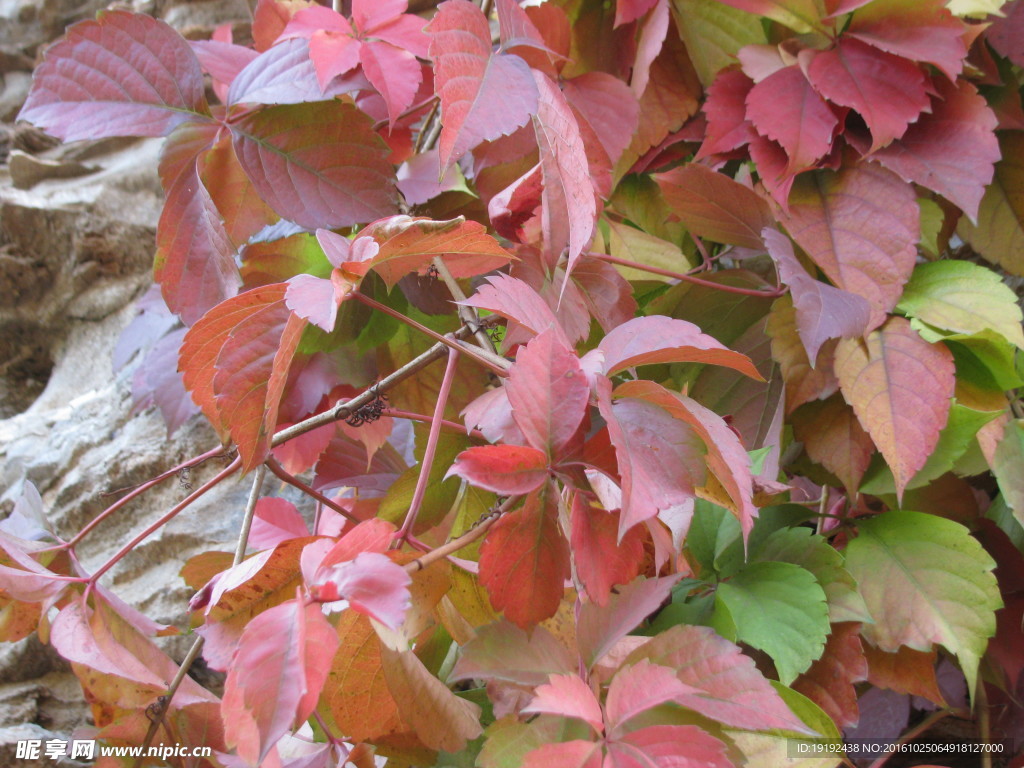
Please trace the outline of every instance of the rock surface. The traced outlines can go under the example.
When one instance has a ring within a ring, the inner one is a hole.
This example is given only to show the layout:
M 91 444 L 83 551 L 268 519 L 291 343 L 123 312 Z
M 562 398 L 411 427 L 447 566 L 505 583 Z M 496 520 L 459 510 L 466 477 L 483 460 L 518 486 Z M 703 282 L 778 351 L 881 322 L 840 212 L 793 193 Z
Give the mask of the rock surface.
M 115 341 L 136 313 L 134 303 L 150 284 L 156 224 L 163 201 L 156 170 L 160 140 L 114 140 L 59 148 L 25 125 L 10 124 L 27 94 L 30 70 L 43 45 L 59 36 L 67 24 L 94 16 L 106 0 L 0 0 L 0 401 L 0 518 L 7 516 L 29 481 L 39 488 L 49 520 L 63 537 L 72 535 L 117 497 L 107 493 L 141 483 L 188 457 L 217 445 L 217 439 L 200 417 L 189 420 L 169 440 L 161 414 L 153 409 L 132 413 L 131 366 L 115 374 L 111 363 Z M 185 608 L 192 593 L 178 574 L 183 561 L 200 550 L 232 548 L 248 491 L 247 482 L 234 480 L 219 487 L 130 554 L 104 578 L 104 584 L 157 621 L 184 626 Z M 14 746 L 19 739 L 67 738 L 74 728 L 89 724 L 88 709 L 69 666 L 34 636 L 15 644 L 0 644 L 0 766 L 39 765 L 38 760 L 17 760 Z M 96 568 L 136 533 L 186 496 L 188 481 L 196 487 L 223 466 L 213 460 L 184 478 L 173 478 L 118 513 L 82 542 L 77 552 L 87 568 Z M 247 18 L 246 0 L 137 0 L 117 5 L 158 14 L 190 37 L 206 37 L 215 25 Z M 191 639 L 179 636 L 165 642 L 172 656 L 182 657 Z

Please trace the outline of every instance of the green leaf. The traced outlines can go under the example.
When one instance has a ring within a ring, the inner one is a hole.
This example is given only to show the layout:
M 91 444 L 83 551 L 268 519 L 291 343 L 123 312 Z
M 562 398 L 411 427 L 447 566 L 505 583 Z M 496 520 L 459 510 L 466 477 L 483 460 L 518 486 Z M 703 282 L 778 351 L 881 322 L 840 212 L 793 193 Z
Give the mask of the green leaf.
M 452 477 L 445 480 L 445 474 L 457 455 L 472 444 L 466 435 L 442 431 L 439 435 L 435 456 L 415 528 L 417 532 L 433 527 L 451 510 L 456 501 L 460 484 L 459 478 Z M 381 502 L 378 517 L 400 525 L 408 511 L 421 470 L 422 464 L 418 463 L 404 471 L 390 487 Z M 426 430 L 417 425 L 417 458 L 421 457 L 424 450 Z
M 1021 326 L 1024 317 L 1015 294 L 994 271 L 973 263 L 964 261 L 940 261 L 922 264 L 916 267 L 897 306 L 899 310 L 936 328 L 955 333 L 969 335 L 988 330 L 994 331 L 1018 347 L 1024 348 L 1024 331 Z
M 712 626 L 730 640 L 738 640 L 766 652 L 774 661 L 781 680 L 788 685 L 820 656 L 830 629 L 825 593 L 812 573 L 797 565 L 781 562 L 758 562 L 749 564 L 735 576 L 718 586 Z
M 1024 468 L 1024 419 L 1018 419 L 1006 423 L 1003 436 L 996 449 L 992 468 L 1000 487 L 1004 501 L 1012 511 L 1017 521 L 1024 525 Z
M 961 220 L 957 232 L 972 248 L 991 262 L 998 264 L 1013 274 L 1024 275 L 1024 131 L 1002 131 L 1000 135 L 1000 151 L 1003 159 L 996 164 L 993 181 L 986 189 L 979 208 L 976 225 L 971 224 L 964 216 Z
M 966 407 L 954 400 L 947 424 L 940 433 L 936 446 L 924 465 L 907 484 L 908 490 L 924 486 L 952 469 L 956 463 L 972 445 L 979 430 L 999 415 L 1000 411 L 981 411 Z M 892 474 L 885 462 L 876 456 L 860 487 L 860 491 L 874 495 L 896 494 L 896 489 Z
M 833 768 L 842 762 L 842 758 L 831 753 L 820 757 L 809 757 L 805 755 L 817 755 L 822 753 L 811 751 L 802 754 L 799 747 L 805 744 L 810 751 L 815 745 L 841 743 L 842 735 L 836 725 L 822 709 L 807 697 L 775 681 L 770 682 L 790 710 L 799 717 L 804 724 L 819 734 L 823 738 L 809 738 L 782 731 L 755 732 L 726 729 L 727 734 L 745 755 L 747 768 Z
M 1002 604 L 993 570 L 995 563 L 963 526 L 949 520 L 917 512 L 889 511 L 859 524 L 859 534 L 846 548 L 846 567 L 858 581 L 860 591 L 876 623 L 863 627 L 862 634 L 867 640 L 884 651 L 895 652 L 902 644 L 919 651 L 928 651 L 938 642 L 957 656 L 968 682 L 968 690 L 974 692 L 979 661 L 995 628 L 995 612 Z
M 985 512 L 985 517 L 995 523 L 1008 537 L 1017 549 L 1024 553 L 1024 525 L 1016 519 L 1003 496 L 999 495 Z
M 849 621 L 871 622 L 871 618 L 863 599 L 857 591 L 857 582 L 845 567 L 843 555 L 832 547 L 824 537 L 815 534 L 807 527 L 782 528 L 771 534 L 755 549 L 751 547 L 751 562 L 785 562 L 801 566 L 813 574 L 824 591 L 829 609 L 830 623 Z
M 944 211 L 935 201 L 929 198 L 918 198 L 918 203 L 920 210 L 921 232 L 918 244 L 920 248 L 930 255 L 937 258 L 940 254 L 939 239 L 945 217 Z
M 681 249 L 672 243 L 625 224 L 608 221 L 610 234 L 609 241 L 610 251 L 612 256 L 660 269 L 677 272 L 685 272 L 694 266 Z M 655 280 L 663 282 L 674 282 L 673 279 L 637 269 L 616 265 L 617 270 L 628 280 L 634 281 L 645 280 Z
M 729 6 L 718 0 L 673 0 L 674 15 L 679 32 L 685 43 L 701 83 L 707 88 L 720 70 L 736 63 L 736 55 L 740 49 L 748 45 L 768 43 L 762 24 L 757 16 Z
M 998 391 L 1015 389 L 1024 383 L 1015 363 L 1015 348 L 991 330 L 969 336 L 959 335 L 946 336 L 942 339 L 953 354 L 958 378 L 974 383 L 983 388 Z
M 686 538 L 686 544 L 690 553 L 708 574 L 720 577 L 727 577 L 736 571 L 743 563 L 740 523 L 732 513 L 720 506 L 702 499 L 695 499 L 694 511 Z

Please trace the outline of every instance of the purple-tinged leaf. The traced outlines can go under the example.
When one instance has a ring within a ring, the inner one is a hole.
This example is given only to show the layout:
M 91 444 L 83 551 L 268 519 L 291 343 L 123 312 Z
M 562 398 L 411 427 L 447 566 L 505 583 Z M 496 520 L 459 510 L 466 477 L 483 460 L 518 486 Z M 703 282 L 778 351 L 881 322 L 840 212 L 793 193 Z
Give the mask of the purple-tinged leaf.
M 337 101 L 326 102 L 269 107 L 247 115 L 231 125 L 237 158 L 264 200 L 281 216 L 311 229 L 341 227 L 371 221 L 395 212 L 394 169 L 388 161 L 388 148 L 372 129 L 371 119 L 355 106 Z
M 639 120 L 639 105 L 629 86 L 617 78 L 604 72 L 587 72 L 562 83 L 564 96 L 579 118 L 589 124 L 606 152 L 611 163 L 615 163 L 629 145 Z
M 295 104 L 327 100 L 369 86 L 368 82 L 359 74 L 331 81 L 325 89 L 321 89 L 310 55 L 309 43 L 302 39 L 291 39 L 282 42 L 263 52 L 240 72 L 231 83 L 228 94 L 228 105 L 247 104 Z
M 226 86 L 230 85 L 238 74 L 259 55 L 257 51 L 244 46 L 217 40 L 188 41 L 190 46 L 195 53 L 203 70 L 209 74 L 216 81 Z
M 809 359 L 816 360 L 821 345 L 827 340 L 833 338 L 853 338 L 862 336 L 867 329 L 872 309 L 867 300 L 860 296 L 831 286 L 816 280 L 806 273 L 794 254 L 792 244 L 788 237 L 774 229 L 766 228 L 763 233 L 766 246 L 776 264 L 781 281 L 790 287 L 796 314 L 797 328 Z
M 186 41 L 170 26 L 149 16 L 121 11 L 106 11 L 95 21 L 84 21 L 70 27 L 65 37 L 47 50 L 44 61 L 36 71 L 33 87 L 17 119 L 27 120 L 64 141 L 122 136 L 165 136 L 181 122 L 208 119 L 202 74 L 198 60 Z

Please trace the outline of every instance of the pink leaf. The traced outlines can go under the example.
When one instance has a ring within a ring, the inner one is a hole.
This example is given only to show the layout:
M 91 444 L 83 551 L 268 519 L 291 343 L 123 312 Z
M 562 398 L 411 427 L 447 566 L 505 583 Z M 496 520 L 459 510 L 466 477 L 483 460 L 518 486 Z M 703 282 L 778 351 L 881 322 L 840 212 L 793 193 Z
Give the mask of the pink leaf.
M 609 730 L 613 731 L 633 717 L 651 708 L 696 690 L 682 683 L 673 669 L 653 664 L 646 658 L 634 665 L 621 667 L 612 680 L 608 692 L 606 703 Z
M 522 445 L 528 442 L 513 418 L 511 405 L 506 387 L 500 387 L 486 391 L 467 406 L 462 413 L 466 426 L 471 429 L 479 429 L 490 442 Z
M 189 40 L 189 45 L 195 53 L 203 70 L 222 86 L 229 86 L 236 76 L 254 59 L 258 56 L 257 52 L 250 48 L 224 41 L 214 40 Z M 218 97 L 225 101 L 226 94 L 218 90 Z
M 602 339 L 598 346 L 605 356 L 604 374 L 611 376 L 638 365 L 673 362 L 690 362 L 720 365 L 736 370 L 756 379 L 762 378 L 754 365 L 746 356 L 728 349 L 712 337 L 702 333 L 698 327 L 688 321 L 659 316 L 648 316 L 633 319 L 615 328 Z
M 903 136 L 907 129 L 930 105 L 924 76 L 919 66 L 910 61 L 887 53 L 854 39 L 843 37 L 833 50 L 816 52 L 807 70 L 809 80 L 819 93 L 833 103 L 852 108 L 862 116 L 872 135 L 872 152 Z
M 668 32 L 670 15 L 669 4 L 667 0 L 656 0 L 652 7 L 652 12 L 643 25 L 637 45 L 637 51 L 632 74 L 631 88 L 636 97 L 640 98 L 644 93 L 650 78 L 650 68 L 660 52 Z M 621 6 L 617 6 L 617 16 L 618 10 Z
M 254 766 L 262 761 L 280 738 L 310 716 L 326 680 L 338 641 L 337 634 L 324 617 L 318 605 L 303 605 L 298 601 L 292 600 L 273 607 L 257 615 L 247 624 L 229 669 L 221 708 L 224 718 L 226 740 L 229 746 L 237 746 L 239 756 Z
M 238 74 L 229 89 L 227 103 L 233 105 L 246 103 L 267 104 L 294 104 L 332 99 L 337 96 L 369 85 L 362 77 L 351 76 L 329 83 L 326 88 L 321 88 L 314 65 L 310 58 L 310 43 L 303 39 L 293 39 L 284 41 L 262 53 Z
M 738 69 L 728 69 L 719 73 L 709 87 L 703 109 L 708 121 L 705 139 L 696 156 L 698 160 L 713 155 L 731 152 L 749 143 L 756 134 L 746 115 L 746 99 L 754 84 L 748 76 Z
M 642 400 L 623 398 L 613 403 L 611 399 L 611 383 L 602 376 L 597 382 L 598 401 L 601 414 L 607 423 L 611 442 L 615 449 L 622 488 L 622 505 L 619 532 L 620 538 L 637 523 L 655 516 L 659 510 L 683 503 L 693 498 L 695 486 L 701 485 L 706 480 L 702 458 L 706 448 L 692 429 L 657 406 Z
M 549 330 L 542 333 L 520 348 L 505 385 L 514 418 L 530 445 L 545 452 L 549 457 L 556 457 L 576 433 L 587 410 L 590 390 L 576 355 L 572 349 L 560 341 L 553 331 Z
M 494 312 L 524 327 L 532 333 L 536 335 L 550 328 L 567 347 L 571 345 L 556 317 L 546 302 L 535 290 L 522 280 L 501 274 L 488 277 L 475 294 L 467 299 L 464 304 Z
M 383 554 L 375 552 L 360 552 L 354 559 L 331 565 L 321 565 L 310 588 L 315 597 L 323 601 L 347 600 L 353 610 L 368 616 L 392 629 L 397 629 L 402 623 L 411 601 L 409 589 L 412 580 L 406 571 Z
M 538 687 L 529 705 L 521 710 L 525 713 L 544 713 L 581 719 L 588 723 L 598 734 L 603 733 L 603 719 L 600 705 L 591 688 L 576 674 L 551 675 L 547 683 Z
M 31 92 L 17 118 L 31 122 L 64 141 L 122 136 L 164 136 L 182 122 L 209 119 L 200 65 L 188 43 L 170 26 L 149 16 L 121 11 L 105 11 L 94 21 L 83 21 L 69 28 L 65 37 L 47 49 L 44 61 L 36 71 Z
M 309 39 L 309 54 L 314 66 L 320 87 L 324 90 L 331 80 L 353 69 L 358 65 L 361 45 L 347 19 L 329 8 L 317 5 L 298 10 L 288 23 L 279 39 L 285 40 L 297 37 Z
M 600 605 L 606 605 L 614 585 L 628 583 L 638 575 L 644 558 L 644 543 L 643 528 L 636 526 L 627 531 L 622 540 L 618 541 L 619 512 L 592 508 L 580 494 L 574 494 L 571 516 L 571 538 L 573 559 L 577 576 L 590 600 Z
M 395 206 L 394 170 L 387 159 L 388 149 L 372 129 L 370 118 L 355 106 L 337 100 L 304 104 L 270 107 L 251 113 L 231 124 L 237 158 L 264 200 L 283 217 L 311 229 L 340 227 L 374 220 L 393 212 Z
M 305 522 L 294 505 L 285 499 L 273 497 L 262 497 L 257 502 L 248 542 L 251 547 L 259 550 L 272 548 L 283 541 L 294 538 L 309 536 L 310 533 Z
M 958 206 L 974 221 L 985 189 L 993 180 L 995 163 L 1000 157 L 1000 149 L 994 132 L 998 120 L 974 85 L 965 80 L 950 84 L 940 80 L 935 84 L 940 95 L 932 100 L 931 114 L 925 114 L 907 130 L 901 140 L 876 152 L 873 158 L 908 182 L 914 182 L 939 193 Z
M 548 457 L 543 451 L 530 447 L 510 445 L 471 447 L 458 455 L 445 477 L 455 475 L 463 478 L 473 485 L 505 495 L 517 495 L 527 493 L 540 487 L 548 476 Z
M 798 66 L 794 65 L 778 71 L 753 86 L 746 98 L 748 118 L 762 135 L 777 142 L 785 151 L 788 158 L 787 172 L 797 173 L 811 167 L 831 149 L 838 118 L 826 102 L 814 89 Z
M 600 141 L 611 163 L 615 163 L 629 145 L 636 128 L 639 117 L 639 105 L 629 86 L 621 80 L 603 72 L 588 72 L 562 82 L 563 95 L 582 121 L 588 123 Z
M 640 578 L 621 588 L 609 600 L 607 606 L 601 607 L 594 603 L 585 603 L 579 609 L 577 627 L 577 639 L 581 658 L 587 669 L 592 668 L 622 638 L 658 609 L 670 594 L 672 588 L 679 579 L 678 575 L 647 579 Z
M 441 5 L 427 29 L 431 37 L 429 54 L 435 63 L 435 88 L 441 99 L 442 129 L 439 144 L 443 169 L 482 142 L 507 135 L 523 125 L 537 109 L 537 88 L 527 64 L 520 57 L 492 53 L 490 30 L 486 18 L 479 8 L 466 0 L 449 0 Z
M 726 745 L 699 727 L 690 725 L 654 725 L 634 731 L 608 745 L 608 755 L 603 768 L 645 768 L 652 765 L 676 768 L 729 768 L 735 764 L 726 754 Z
M 839 288 L 866 298 L 871 305 L 870 327 L 876 327 L 896 304 L 915 264 L 920 214 L 913 188 L 902 182 L 892 173 L 871 163 L 860 162 L 837 172 L 799 178 L 791 193 L 788 215 L 781 217 L 788 231 L 810 257 Z M 879 154 L 890 151 L 891 147 L 881 150 Z
M 810 360 L 816 360 L 821 345 L 827 340 L 833 338 L 852 338 L 862 336 L 868 327 L 871 311 L 867 301 L 860 296 L 833 287 L 814 279 L 806 273 L 794 254 L 791 241 L 775 229 L 765 228 L 764 240 L 770 254 L 776 263 L 781 281 L 790 286 L 796 313 L 799 335 Z
M 534 125 L 540 152 L 540 162 L 543 180 L 542 207 L 542 226 L 546 253 L 553 264 L 568 248 L 566 273 L 570 274 L 577 260 L 593 237 L 597 208 L 596 200 L 585 149 L 576 120 L 564 96 L 552 81 L 540 73 L 534 72 L 534 78 L 539 96 Z
M 419 62 L 412 53 L 385 42 L 371 41 L 363 44 L 359 52 L 359 57 L 366 77 L 381 95 L 388 108 L 389 124 L 393 127 L 398 118 L 411 104 L 421 84 L 422 74 Z
M 591 741 L 577 740 L 557 743 L 548 743 L 527 753 L 522 764 L 522 768 L 601 768 L 603 764 L 601 748 L 599 744 Z
M 310 321 L 328 333 L 334 330 L 338 308 L 347 293 L 339 295 L 337 287 L 333 281 L 306 274 L 301 274 L 289 279 L 285 299 L 287 307 L 298 316 Z

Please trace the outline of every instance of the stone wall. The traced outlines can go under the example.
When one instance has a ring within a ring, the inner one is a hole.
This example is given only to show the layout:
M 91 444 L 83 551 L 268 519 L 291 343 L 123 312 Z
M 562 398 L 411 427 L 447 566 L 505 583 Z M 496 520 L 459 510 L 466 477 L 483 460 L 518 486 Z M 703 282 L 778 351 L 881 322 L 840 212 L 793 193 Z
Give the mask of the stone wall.
M 134 302 L 150 285 L 155 228 L 163 200 L 155 170 L 160 140 L 111 140 L 63 147 L 33 130 L 12 122 L 28 91 L 31 69 L 43 45 L 61 34 L 66 24 L 90 17 L 107 3 L 94 0 L 0 0 L 0 399 L 0 517 L 7 516 L 28 480 L 40 490 L 50 520 L 61 534 L 68 537 L 115 499 L 104 493 L 143 482 L 185 458 L 215 446 L 218 440 L 199 417 L 188 421 L 170 440 L 158 411 L 131 412 L 130 367 L 115 375 L 110 357 L 119 334 L 135 314 Z M 182 625 L 190 592 L 177 573 L 188 556 L 212 548 L 232 549 L 248 486 L 236 480 L 219 487 L 129 556 L 103 579 L 117 594 L 158 621 Z M 0 644 L 0 765 L 12 768 L 39 763 L 15 760 L 13 744 L 19 739 L 66 737 L 76 727 L 88 724 L 88 709 L 68 665 L 33 636 L 16 644 Z M 87 568 L 98 566 L 135 533 L 188 494 L 181 481 L 174 478 L 122 511 L 83 542 L 78 551 Z M 190 37 L 204 37 L 219 23 L 246 20 L 246 0 L 138 0 L 118 5 L 157 14 Z M 212 475 L 220 466 L 212 463 L 191 473 L 194 487 Z M 166 646 L 179 658 L 191 640 L 172 637 Z

